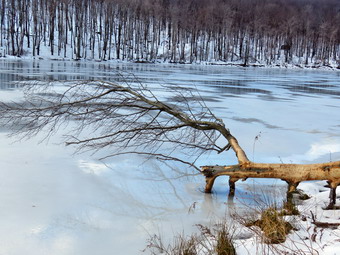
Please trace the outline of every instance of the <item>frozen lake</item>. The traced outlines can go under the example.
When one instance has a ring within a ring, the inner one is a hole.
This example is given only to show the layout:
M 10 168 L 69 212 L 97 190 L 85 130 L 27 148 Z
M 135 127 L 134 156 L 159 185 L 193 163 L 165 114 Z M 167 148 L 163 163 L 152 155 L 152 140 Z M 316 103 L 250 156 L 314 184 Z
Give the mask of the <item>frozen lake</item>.
M 147 239 L 154 234 L 170 237 L 183 231 L 190 233 L 197 223 L 209 224 L 212 219 L 228 214 L 228 208 L 235 206 L 238 211 L 246 204 L 254 204 L 268 190 L 279 199 L 286 184 L 277 180 L 250 180 L 236 184 L 235 205 L 227 199 L 227 178 L 217 179 L 212 196 L 201 193 L 205 183 L 203 176 L 184 168 L 172 170 L 160 166 L 154 162 L 146 162 L 141 158 L 129 156 L 110 159 L 104 163 L 97 160 L 96 155 L 87 154 L 73 155 L 74 149 L 61 145 L 58 136 L 45 143 L 38 137 L 25 141 L 17 142 L 12 138 L 7 138 L 7 131 L 1 128 L 0 157 L 0 254 L 138 254 L 145 248 Z M 132 74 L 156 91 L 163 92 L 160 85 L 177 86 L 197 89 L 215 114 L 223 120 L 246 151 L 250 159 L 259 162 L 307 163 L 340 160 L 340 71 L 260 69 L 212 66 L 160 65 L 123 63 L 40 61 L 35 62 L 25 61 L 0 60 L 0 100 L 16 100 L 20 95 L 17 81 L 87 79 L 122 80 L 117 72 L 132 80 Z M 216 155 L 212 154 L 198 162 L 202 165 L 231 164 L 237 162 L 232 152 Z M 170 102 L 176 100 L 169 95 L 164 99 Z M 255 141 L 255 137 L 260 134 L 259 140 Z

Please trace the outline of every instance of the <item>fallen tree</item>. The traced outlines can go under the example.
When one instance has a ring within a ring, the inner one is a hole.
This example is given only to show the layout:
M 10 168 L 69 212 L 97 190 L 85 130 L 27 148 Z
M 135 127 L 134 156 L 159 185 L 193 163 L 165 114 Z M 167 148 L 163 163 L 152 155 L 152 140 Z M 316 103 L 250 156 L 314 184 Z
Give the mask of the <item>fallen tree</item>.
M 230 189 L 229 194 L 233 195 L 235 191 L 235 182 L 241 179 L 244 180 L 248 178 L 277 178 L 286 181 L 288 185 L 287 200 L 292 199 L 292 193 L 296 191 L 298 184 L 303 181 L 316 180 L 327 180 L 331 189 L 330 194 L 330 203 L 328 208 L 333 208 L 336 202 L 336 189 L 340 182 L 340 161 L 327 163 L 315 164 L 274 164 L 256 163 L 248 161 L 237 165 L 227 166 L 202 166 L 202 172 L 206 178 L 206 183 L 205 192 L 210 194 L 215 180 L 218 176 L 225 175 L 230 176 L 229 185 Z
M 211 192 L 215 179 L 222 175 L 229 175 L 230 194 L 234 193 L 236 181 L 240 179 L 253 178 L 278 178 L 284 180 L 288 183 L 288 200 L 300 181 L 315 180 L 327 180 L 331 188 L 329 209 L 335 206 L 336 200 L 336 188 L 340 183 L 340 161 L 320 164 L 265 164 L 251 162 L 237 140 L 225 126 L 222 120 L 216 117 L 205 104 L 200 95 L 189 90 L 178 87 L 165 87 L 164 89 L 173 98 L 168 102 L 162 100 L 147 87 L 139 83 L 121 84 L 105 81 L 95 81 L 77 82 L 73 81 L 60 84 L 36 84 L 24 87 L 25 96 L 22 102 L 0 103 L 0 116 L 2 124 L 9 126 L 13 129 L 13 135 L 21 135 L 21 137 L 32 137 L 43 130 L 47 131 L 47 138 L 59 130 L 61 126 L 72 122 L 72 129 L 65 141 L 67 145 L 77 145 L 79 150 L 89 149 L 96 151 L 110 147 L 114 148 L 113 153 L 102 158 L 132 153 L 156 158 L 162 161 L 175 160 L 190 166 L 204 174 L 206 178 L 205 192 Z M 219 153 L 233 149 L 239 164 L 228 166 L 204 166 L 200 168 L 194 165 L 202 154 L 208 151 L 214 151 Z M 219 138 L 224 138 L 225 146 L 218 146 Z M 194 156 L 195 160 L 187 161 L 188 156 Z

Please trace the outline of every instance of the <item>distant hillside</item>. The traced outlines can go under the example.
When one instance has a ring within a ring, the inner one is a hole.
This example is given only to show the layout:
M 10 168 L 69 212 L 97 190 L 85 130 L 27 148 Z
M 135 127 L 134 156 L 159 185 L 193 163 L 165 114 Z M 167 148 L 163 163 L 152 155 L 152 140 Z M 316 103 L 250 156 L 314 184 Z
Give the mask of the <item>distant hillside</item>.
M 340 65 L 340 0 L 334 0 L 0 0 L 0 56 L 30 56 L 35 57 L 48 55 L 54 58 L 109 60 L 114 59 L 137 61 L 189 63 L 215 62 L 222 63 L 236 63 L 242 65 L 257 65 L 296 64 L 304 66 Z

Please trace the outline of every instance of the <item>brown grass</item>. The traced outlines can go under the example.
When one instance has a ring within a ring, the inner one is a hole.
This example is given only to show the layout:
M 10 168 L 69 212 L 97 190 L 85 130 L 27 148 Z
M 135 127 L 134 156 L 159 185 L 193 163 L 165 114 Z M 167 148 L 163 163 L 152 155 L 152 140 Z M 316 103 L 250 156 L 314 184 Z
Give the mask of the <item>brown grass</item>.
M 158 254 L 175 255 L 197 255 L 198 253 L 197 247 L 199 246 L 200 240 L 196 235 L 192 235 L 188 237 L 184 237 L 183 235 L 179 235 L 175 237 L 172 244 L 167 244 L 169 245 L 164 244 L 162 239 L 159 235 L 155 235 L 148 241 L 149 243 L 144 251 L 148 250 L 154 255 Z
M 209 228 L 200 224 L 197 225 L 199 233 L 186 237 L 183 234 L 176 236 L 171 244 L 165 244 L 159 235 L 155 235 L 148 241 L 148 245 L 144 251 L 148 250 L 154 255 L 158 254 L 175 255 L 195 255 L 199 254 L 212 255 L 235 255 L 236 253 L 234 245 L 233 245 L 231 228 L 227 225 L 225 221 L 220 224 L 215 224 L 213 228 Z
M 222 224 L 220 228 L 217 232 L 216 237 L 216 249 L 217 255 L 234 255 L 237 253 L 236 252 L 229 230 L 225 224 Z
M 276 244 L 285 242 L 287 234 L 293 229 L 293 226 L 288 222 L 284 220 L 281 210 L 278 210 L 274 207 L 269 207 L 261 212 L 261 215 L 259 220 L 254 221 L 247 224 L 248 227 L 252 226 L 256 226 L 260 228 L 263 232 L 264 238 L 265 243 L 272 244 Z
M 300 215 L 300 213 L 296 206 L 293 202 L 289 201 L 283 203 L 283 208 L 281 214 L 284 215 Z

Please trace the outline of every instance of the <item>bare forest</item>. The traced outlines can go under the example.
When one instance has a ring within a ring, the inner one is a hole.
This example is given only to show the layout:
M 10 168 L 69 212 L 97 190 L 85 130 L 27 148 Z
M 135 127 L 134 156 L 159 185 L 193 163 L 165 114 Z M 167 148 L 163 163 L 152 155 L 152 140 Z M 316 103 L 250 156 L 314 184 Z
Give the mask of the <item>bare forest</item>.
M 290 63 L 294 57 L 303 65 L 328 65 L 332 62 L 339 65 L 340 53 L 340 2 L 335 0 L 137 0 L 0 0 L 0 56 L 12 55 L 40 57 L 43 49 L 49 48 L 49 55 L 61 58 L 107 60 L 116 59 L 132 61 L 163 61 L 175 63 L 197 63 L 209 61 L 234 62 L 245 66 L 254 64 L 259 65 L 271 65 L 279 63 Z

